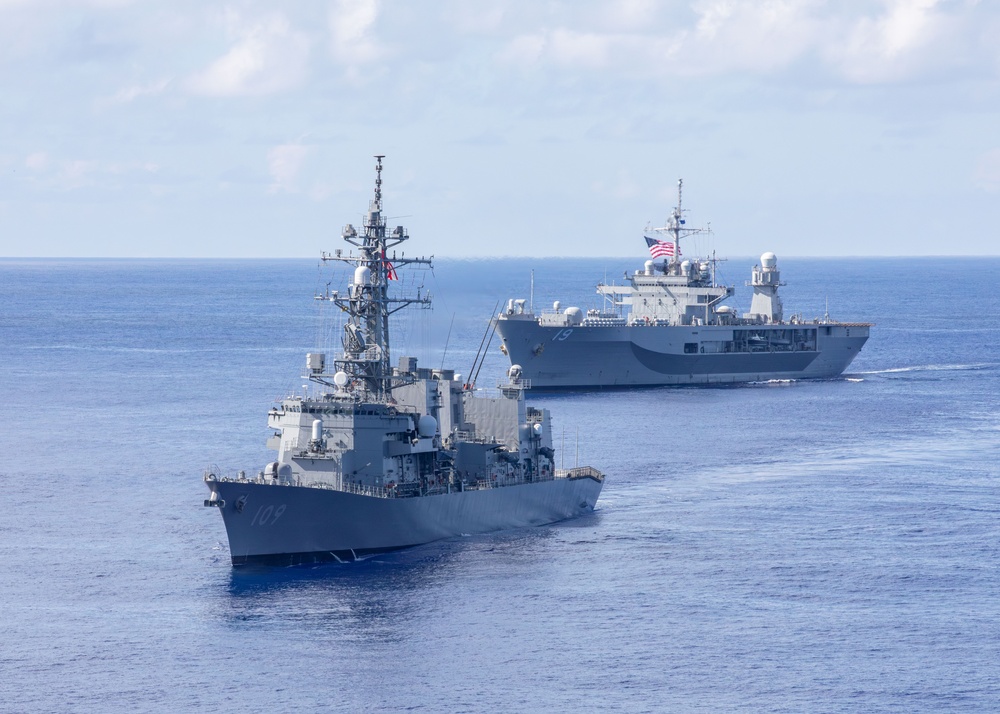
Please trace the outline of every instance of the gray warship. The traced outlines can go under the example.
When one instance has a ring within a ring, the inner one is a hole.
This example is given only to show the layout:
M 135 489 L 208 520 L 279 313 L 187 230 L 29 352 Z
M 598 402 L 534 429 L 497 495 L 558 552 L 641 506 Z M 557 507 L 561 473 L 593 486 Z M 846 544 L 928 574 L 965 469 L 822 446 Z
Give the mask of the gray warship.
M 749 312 L 741 315 L 723 301 L 735 294 L 735 287 L 716 284 L 716 259 L 681 260 L 680 240 L 708 229 L 686 227 L 682 209 L 682 180 L 678 181 L 678 203 L 664 227 L 647 230 L 646 239 L 652 258 L 620 285 L 598 284 L 596 292 L 605 299 L 601 309 L 561 308 L 560 302 L 536 315 L 525 299 L 510 299 L 496 320 L 502 350 L 532 387 L 545 389 L 623 387 L 655 385 L 701 385 L 825 378 L 840 376 L 866 343 L 872 323 L 834 321 L 827 315 L 807 321 L 797 314 L 785 320 L 778 288 L 783 285 L 775 254 L 766 251 L 751 272 L 752 301 Z
M 322 254 L 322 261 L 341 261 L 355 268 L 346 292 L 330 291 L 316 297 L 344 311 L 342 351 L 307 354 L 304 394 L 286 397 L 268 413 L 269 447 L 277 452 L 276 458 L 253 476 L 241 471 L 227 476 L 211 466 L 203 476 L 210 493 L 203 505 L 220 510 L 228 537 L 232 564 L 293 565 L 348 560 L 461 535 L 552 523 L 593 510 L 605 477 L 594 468 L 556 469 L 549 410 L 528 407 L 523 396 L 528 383 L 514 367 L 495 391 L 478 390 L 451 370 L 422 368 L 413 357 L 402 357 L 394 368 L 390 359 L 390 315 L 408 305 L 429 306 L 430 296 L 396 297 L 388 290 L 398 271 L 411 264 L 430 265 L 431 259 L 388 256 L 386 252 L 409 238 L 401 225 L 387 234 L 381 191 L 382 156 L 376 156 L 375 192 L 361 231 L 348 224 L 342 231 L 351 253 Z

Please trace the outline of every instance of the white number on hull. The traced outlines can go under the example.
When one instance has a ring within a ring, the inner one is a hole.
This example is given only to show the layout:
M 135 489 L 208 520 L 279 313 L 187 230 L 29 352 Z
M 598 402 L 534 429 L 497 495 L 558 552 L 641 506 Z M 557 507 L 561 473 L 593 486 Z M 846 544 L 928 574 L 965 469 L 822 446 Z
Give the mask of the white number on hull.
M 556 333 L 556 334 L 552 339 L 552 341 L 565 341 L 572 333 L 574 329 L 565 329 Z
M 286 506 L 283 504 L 276 507 L 270 505 L 266 506 L 261 506 L 257 511 L 250 525 L 274 525 L 276 522 L 286 510 Z

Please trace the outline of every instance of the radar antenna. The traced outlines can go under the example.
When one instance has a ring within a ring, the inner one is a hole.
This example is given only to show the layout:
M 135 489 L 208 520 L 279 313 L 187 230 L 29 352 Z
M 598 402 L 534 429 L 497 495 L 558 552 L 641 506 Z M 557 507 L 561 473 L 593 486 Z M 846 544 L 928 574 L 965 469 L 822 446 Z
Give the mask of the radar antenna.
M 686 222 L 683 217 L 682 200 L 682 193 L 683 179 L 678 179 L 677 190 L 678 196 L 676 205 L 666 223 L 663 227 L 651 229 L 651 232 L 669 236 L 669 241 L 673 244 L 673 248 L 670 265 L 674 266 L 680 264 L 680 239 L 699 234 L 711 234 L 711 228 L 690 228 L 684 227 Z
M 383 401 L 390 400 L 393 383 L 389 343 L 389 316 L 412 303 L 430 307 L 431 295 L 417 293 L 416 297 L 390 297 L 388 289 L 389 281 L 398 281 L 397 270 L 409 264 L 431 265 L 431 259 L 388 256 L 386 252 L 410 238 L 403 226 L 397 226 L 387 235 L 382 199 L 382 155 L 376 155 L 376 174 L 374 196 L 364 220 L 362 233 L 349 223 L 343 228 L 342 235 L 344 241 L 357 248 L 358 252 L 345 255 L 338 249 L 333 255 L 323 252 L 322 261 L 336 260 L 356 266 L 347 296 L 329 292 L 324 298 L 338 305 L 348 316 L 344 326 L 343 351 L 334 361 L 335 371 L 344 371 L 353 384 L 364 392 L 365 398 Z M 311 375 L 312 380 L 329 385 L 329 374 Z

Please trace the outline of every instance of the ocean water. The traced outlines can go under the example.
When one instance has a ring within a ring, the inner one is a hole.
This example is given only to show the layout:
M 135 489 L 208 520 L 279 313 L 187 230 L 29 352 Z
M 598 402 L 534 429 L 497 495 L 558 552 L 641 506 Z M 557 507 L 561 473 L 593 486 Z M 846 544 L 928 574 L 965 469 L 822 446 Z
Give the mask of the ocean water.
M 266 412 L 276 398 L 300 388 L 304 356 L 336 328 L 311 297 L 332 277 L 314 261 L 0 261 L 0 405 L 5 416 L 0 475 L 0 712 L 279 711 L 550 712 L 980 712 L 1000 710 L 1000 398 L 1000 259 L 781 259 L 786 312 L 876 323 L 870 341 L 843 379 L 704 388 L 538 394 L 532 401 L 553 410 L 559 459 L 567 466 L 590 463 L 608 474 L 594 514 L 553 526 L 444 541 L 352 564 L 290 569 L 232 569 L 220 514 L 203 506 L 205 466 L 253 470 L 265 463 Z M 414 311 L 394 330 L 395 352 L 468 374 L 496 300 L 517 297 L 591 308 L 593 284 L 639 266 L 641 259 L 441 261 L 403 282 L 434 294 L 434 311 Z M 752 258 L 721 264 L 743 310 Z M 493 342 L 477 383 L 493 385 L 507 364 Z

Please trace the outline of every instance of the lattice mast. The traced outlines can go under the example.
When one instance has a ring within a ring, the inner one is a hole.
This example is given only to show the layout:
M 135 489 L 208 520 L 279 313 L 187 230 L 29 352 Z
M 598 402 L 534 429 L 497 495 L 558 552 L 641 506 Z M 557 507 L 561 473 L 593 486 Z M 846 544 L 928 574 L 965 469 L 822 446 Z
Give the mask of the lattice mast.
M 389 316 L 404 307 L 414 304 L 430 307 L 431 295 L 421 295 L 419 288 L 416 297 L 389 297 L 388 282 L 397 280 L 396 268 L 415 263 L 431 266 L 431 259 L 397 257 L 394 251 L 390 258 L 387 252 L 410 238 L 403 226 L 396 226 L 388 236 L 382 202 L 382 155 L 376 155 L 376 176 L 374 197 L 366 214 L 361 235 L 350 223 L 344 227 L 341 237 L 359 251 L 345 256 L 339 249 L 332 255 L 323 252 L 322 261 L 335 260 L 356 266 L 347 296 L 334 291 L 323 297 L 339 306 L 348 316 L 344 326 L 343 352 L 334 362 L 335 370 L 346 373 L 352 385 L 363 388 L 366 398 L 381 401 L 389 400 L 393 386 L 389 333 Z M 312 379 L 329 385 L 325 374 Z

